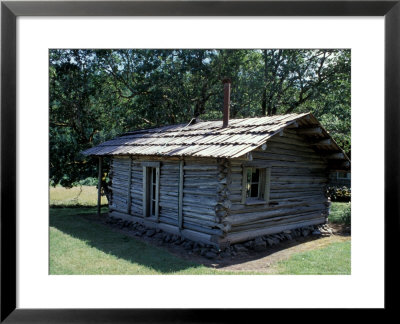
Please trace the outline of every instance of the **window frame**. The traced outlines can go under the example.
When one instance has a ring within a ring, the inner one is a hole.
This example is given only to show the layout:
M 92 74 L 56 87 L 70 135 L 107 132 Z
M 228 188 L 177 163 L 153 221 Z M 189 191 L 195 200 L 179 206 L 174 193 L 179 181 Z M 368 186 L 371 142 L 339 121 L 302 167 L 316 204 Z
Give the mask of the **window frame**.
M 147 219 L 154 219 L 159 220 L 159 200 L 160 166 L 160 162 L 142 162 L 143 172 L 143 201 L 142 205 L 143 213 L 143 217 Z M 154 188 L 153 188 L 155 184 L 155 197 L 153 197 Z M 155 168 L 155 179 L 153 179 L 154 175 L 153 171 Z M 154 211 L 153 208 L 153 199 L 154 201 Z
M 241 203 L 246 205 L 267 204 L 269 203 L 270 187 L 271 167 L 266 166 L 254 165 L 242 165 L 242 198 Z M 258 198 L 252 197 L 247 197 L 247 193 L 248 179 L 247 180 L 248 171 L 252 169 L 259 169 L 258 192 Z

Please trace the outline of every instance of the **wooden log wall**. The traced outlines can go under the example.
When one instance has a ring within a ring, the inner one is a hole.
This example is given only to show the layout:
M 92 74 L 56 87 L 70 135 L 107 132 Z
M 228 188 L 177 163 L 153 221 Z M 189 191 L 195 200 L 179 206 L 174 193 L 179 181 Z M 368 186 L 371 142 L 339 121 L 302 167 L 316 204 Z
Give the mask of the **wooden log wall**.
M 132 159 L 132 167 L 131 171 L 132 173 L 130 186 L 131 204 L 131 209 L 130 214 L 133 215 L 143 217 L 143 168 L 142 164 L 138 161 Z
M 172 225 L 178 227 L 178 210 L 179 202 L 178 198 L 179 190 L 179 161 L 172 161 L 170 162 L 161 162 L 160 171 L 160 182 L 159 211 L 160 211 L 159 220 L 160 222 Z
M 220 241 L 234 243 L 247 240 L 258 236 L 276 233 L 287 229 L 318 224 L 326 222 L 329 206 L 328 199 L 325 195 L 325 187 L 328 180 L 327 163 L 307 142 L 292 131 L 285 130 L 281 136 L 277 135 L 268 140 L 266 149 L 257 149 L 251 152 L 252 160 L 247 162 L 233 159 L 229 161 L 228 184 L 227 188 L 229 201 L 231 205 L 222 221 L 229 233 Z M 250 205 L 241 203 L 242 193 L 242 168 L 244 163 L 255 166 L 271 167 L 269 204 L 261 204 Z
M 201 233 L 219 236 L 222 235 L 221 224 L 219 224 L 219 220 L 216 216 L 216 209 L 218 202 L 217 189 L 220 181 L 219 177 L 220 161 L 216 159 L 185 159 L 183 169 L 183 214 L 183 228 L 192 230 Z
M 111 197 L 111 201 L 109 203 L 109 208 L 111 212 L 116 211 L 124 213 L 128 213 L 129 210 L 128 205 L 129 199 L 128 197 L 130 185 L 129 180 L 129 175 L 131 168 L 131 159 L 127 157 L 119 157 L 117 158 L 113 158 L 110 170 L 110 175 L 112 183 L 110 188 L 112 193 Z
M 161 227 L 165 224 L 164 229 L 172 233 L 178 232 L 191 239 L 211 244 L 215 244 L 223 233 L 223 226 L 220 222 L 220 218 L 216 216 L 216 211 L 222 203 L 218 199 L 218 188 L 226 185 L 226 175 L 220 170 L 227 170 L 220 160 L 214 159 L 201 159 L 190 158 L 183 160 L 173 159 L 160 162 L 159 221 Z M 110 215 L 118 218 L 129 219 L 148 225 L 155 221 L 148 218 L 143 218 L 143 162 L 151 159 L 132 159 L 128 157 L 114 157 L 111 168 L 112 186 L 112 200 L 110 204 Z M 181 209 L 182 220 L 180 225 L 179 213 Z M 180 178 L 184 179 L 181 187 Z M 130 208 L 128 208 L 129 200 L 130 196 Z

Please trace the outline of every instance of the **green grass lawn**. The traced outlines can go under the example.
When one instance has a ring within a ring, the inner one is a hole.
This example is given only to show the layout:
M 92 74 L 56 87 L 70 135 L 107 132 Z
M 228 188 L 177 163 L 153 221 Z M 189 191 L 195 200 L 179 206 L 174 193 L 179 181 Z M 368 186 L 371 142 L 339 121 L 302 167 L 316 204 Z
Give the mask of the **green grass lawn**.
M 202 275 L 209 274 L 213 275 L 218 274 L 268 274 L 261 272 L 242 272 L 211 269 L 205 266 L 181 259 L 165 250 L 145 243 L 134 238 L 112 230 L 107 226 L 92 222 L 78 215 L 96 213 L 96 197 L 96 191 L 94 187 L 83 187 L 83 194 L 80 203 L 93 207 L 80 208 L 72 207 L 71 198 L 76 196 L 76 188 L 68 189 L 58 187 L 50 189 L 51 201 L 57 202 L 58 208 L 50 208 L 50 251 L 49 270 L 50 274 L 94 274 L 114 274 L 118 275 L 129 274 L 145 275 L 176 274 L 180 275 L 187 274 Z M 325 248 L 293 255 L 289 260 L 278 262 L 272 274 L 350 274 L 350 242 L 332 244 Z M 341 203 L 332 203 L 332 209 L 340 210 Z M 103 207 L 101 212 L 107 212 L 107 207 Z M 74 190 L 73 194 L 67 191 Z M 63 196 L 62 192 L 69 193 Z
M 279 262 L 277 266 L 277 274 L 315 275 L 344 275 L 351 274 L 351 244 L 350 240 L 345 242 L 335 243 L 330 244 L 328 247 L 316 250 L 296 254 L 287 260 Z
M 113 231 L 104 225 L 91 222 L 77 215 L 84 213 L 95 213 L 95 208 L 55 208 L 50 210 L 50 274 L 140 274 L 205 274 L 212 273 L 208 268 L 180 259 L 159 248 L 148 245 L 131 237 Z
M 201 265 L 183 260 L 169 253 L 165 250 L 142 242 L 132 237 L 114 231 L 105 225 L 94 223 L 77 215 L 86 213 L 93 214 L 97 209 L 93 208 L 50 208 L 50 274 L 119 274 L 157 275 L 164 274 L 192 274 L 196 275 L 215 274 L 265 274 L 261 272 L 237 272 L 211 269 Z M 278 263 L 275 274 L 350 274 L 350 242 L 333 244 L 323 249 L 311 251 L 296 255 L 286 261 Z M 107 208 L 103 208 L 102 212 L 106 212 Z
M 59 186 L 54 187 L 50 187 L 50 206 L 97 206 L 97 188 L 94 186 L 78 186 L 70 188 L 66 188 Z M 107 205 L 107 199 L 104 195 L 101 198 L 101 205 Z

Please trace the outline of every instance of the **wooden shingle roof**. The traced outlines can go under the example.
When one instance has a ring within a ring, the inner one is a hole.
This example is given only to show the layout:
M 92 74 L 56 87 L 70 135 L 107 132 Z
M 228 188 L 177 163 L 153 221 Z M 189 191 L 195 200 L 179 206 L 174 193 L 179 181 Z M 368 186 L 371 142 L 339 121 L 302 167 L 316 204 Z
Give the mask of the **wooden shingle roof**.
M 167 126 L 130 132 L 82 152 L 84 155 L 105 156 L 121 155 L 174 156 L 213 157 L 235 158 L 240 157 L 262 145 L 270 138 L 288 127 L 304 128 L 321 127 L 321 132 L 316 133 L 317 139 L 331 139 L 330 135 L 323 128 L 311 113 L 304 113 L 300 114 L 291 114 L 239 119 L 230 119 L 228 127 L 222 129 L 222 121 L 206 121 L 188 125 L 184 124 Z M 332 151 L 342 151 L 334 141 L 330 142 L 323 148 Z

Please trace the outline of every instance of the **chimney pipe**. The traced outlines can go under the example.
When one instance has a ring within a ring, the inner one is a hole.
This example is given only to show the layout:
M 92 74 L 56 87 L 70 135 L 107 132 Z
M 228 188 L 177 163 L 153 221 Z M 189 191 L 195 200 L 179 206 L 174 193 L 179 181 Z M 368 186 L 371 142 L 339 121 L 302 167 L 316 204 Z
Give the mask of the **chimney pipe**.
M 224 85 L 224 97 L 223 116 L 223 126 L 221 127 L 225 128 L 228 127 L 229 122 L 230 106 L 230 98 L 231 80 L 228 78 L 226 78 L 222 80 L 222 81 Z

